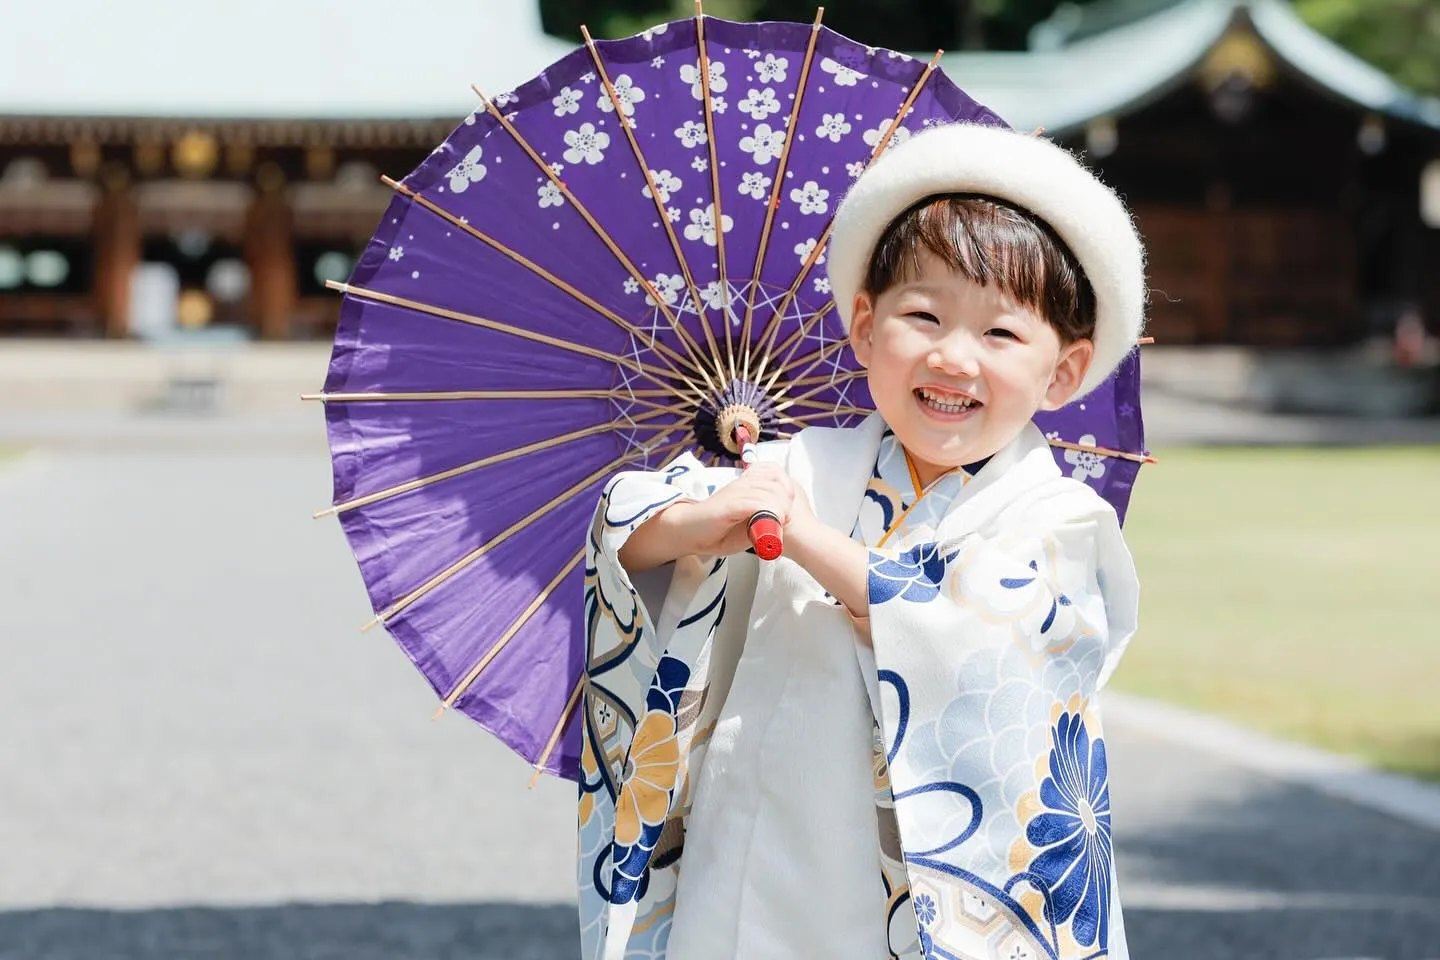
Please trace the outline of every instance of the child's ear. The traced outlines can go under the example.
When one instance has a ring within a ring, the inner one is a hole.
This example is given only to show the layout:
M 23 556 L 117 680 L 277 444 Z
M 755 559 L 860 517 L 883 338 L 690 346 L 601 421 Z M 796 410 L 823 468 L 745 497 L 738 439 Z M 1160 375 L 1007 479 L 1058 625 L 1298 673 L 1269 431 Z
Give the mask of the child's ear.
M 1046 410 L 1053 410 L 1065 405 L 1075 393 L 1086 376 L 1094 356 L 1094 343 L 1088 339 L 1080 339 L 1062 347 L 1041 407 Z
M 871 341 L 874 325 L 874 313 L 873 302 L 869 294 L 863 291 L 856 294 L 852 310 L 852 316 L 849 334 L 850 344 L 860 366 L 868 369 L 871 353 Z

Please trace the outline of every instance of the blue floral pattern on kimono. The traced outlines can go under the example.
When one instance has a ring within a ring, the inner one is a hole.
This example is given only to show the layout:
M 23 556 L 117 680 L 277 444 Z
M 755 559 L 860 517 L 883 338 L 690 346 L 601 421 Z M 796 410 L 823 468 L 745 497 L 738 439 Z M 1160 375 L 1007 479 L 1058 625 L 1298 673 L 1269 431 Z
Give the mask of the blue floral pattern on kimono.
M 919 956 L 992 960 L 1015 957 L 1067 960 L 1125 956 L 1110 950 L 1119 924 L 1114 888 L 1108 770 L 1095 693 L 1118 653 L 1106 646 L 1106 610 L 1093 572 L 1096 531 L 1103 532 L 1106 508 L 1095 507 L 1097 520 L 1076 512 L 1094 504 L 1062 487 L 1020 524 L 960 528 L 952 518 L 997 481 L 984 471 L 961 471 L 931 485 L 917 506 L 899 446 L 887 435 L 866 497 L 884 508 L 862 513 L 854 537 L 872 545 L 868 572 L 869 612 L 880 692 L 878 735 L 886 777 L 877 803 L 882 816 L 897 816 L 905 853 L 902 878 L 887 877 L 887 889 L 908 882 Z M 875 521 L 898 517 L 898 528 L 882 533 Z M 1043 736 L 1041 756 L 1023 747 Z M 1062 502 L 1065 510 L 1050 520 L 1044 516 Z M 904 955 L 892 938 L 892 956 Z

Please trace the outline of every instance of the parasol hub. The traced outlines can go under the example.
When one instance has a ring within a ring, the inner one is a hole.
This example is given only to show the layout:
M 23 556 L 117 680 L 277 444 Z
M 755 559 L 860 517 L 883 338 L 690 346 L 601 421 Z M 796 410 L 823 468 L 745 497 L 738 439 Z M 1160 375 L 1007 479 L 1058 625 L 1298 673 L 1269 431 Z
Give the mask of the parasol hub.
M 742 456 L 744 444 L 737 435 L 737 428 L 744 428 L 751 444 L 775 438 L 779 432 L 780 420 L 775 401 L 761 386 L 743 379 L 735 379 L 728 382 L 719 392 L 704 399 L 695 407 L 692 425 L 694 437 L 701 448 L 713 454 L 734 460 Z
M 744 404 L 731 404 L 722 409 L 717 419 L 718 431 L 721 441 L 729 452 L 737 456 L 742 454 L 742 442 L 738 434 L 737 428 L 743 427 L 749 435 L 746 439 L 758 439 L 760 432 L 760 417 L 754 409 Z

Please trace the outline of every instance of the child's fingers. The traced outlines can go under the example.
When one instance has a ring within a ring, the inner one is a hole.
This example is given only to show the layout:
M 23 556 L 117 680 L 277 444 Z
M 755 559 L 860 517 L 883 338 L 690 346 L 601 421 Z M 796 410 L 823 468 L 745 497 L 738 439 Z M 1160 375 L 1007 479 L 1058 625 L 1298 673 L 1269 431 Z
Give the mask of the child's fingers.
M 757 466 L 744 474 L 724 489 L 720 495 L 729 498 L 749 497 L 758 495 L 772 497 L 785 494 L 789 487 L 789 479 L 782 474 L 769 469 L 763 471 Z
M 779 483 L 789 480 L 784 473 L 776 464 L 763 463 L 754 465 L 742 473 L 740 477 L 735 481 L 735 485 L 742 487 L 747 487 Z
M 775 464 L 756 464 L 716 494 L 712 501 L 717 516 L 728 527 L 738 528 L 757 512 L 766 511 L 773 513 L 783 522 L 788 519 L 794 497 L 794 482 Z
M 782 497 L 777 495 L 768 497 L 748 497 L 733 504 L 730 518 L 736 522 L 747 520 L 756 513 L 762 511 L 774 512 L 782 521 L 788 517 L 789 509 L 789 503 Z

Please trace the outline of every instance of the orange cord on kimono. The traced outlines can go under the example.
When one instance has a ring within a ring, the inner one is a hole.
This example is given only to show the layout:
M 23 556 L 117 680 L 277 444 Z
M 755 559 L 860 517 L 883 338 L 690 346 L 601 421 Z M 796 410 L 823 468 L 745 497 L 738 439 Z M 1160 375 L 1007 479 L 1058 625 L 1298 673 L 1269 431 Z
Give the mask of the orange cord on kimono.
M 915 495 L 913 502 L 899 514 L 887 529 L 882 537 L 875 545 L 874 549 L 880 549 L 901 526 L 909 513 L 917 507 L 927 493 L 942 479 L 958 468 L 952 468 L 939 476 L 927 487 L 922 488 L 917 469 L 909 452 L 902 447 Z
M 901 526 L 908 515 L 921 501 L 928 492 L 936 486 L 941 479 L 953 472 L 955 468 L 945 472 L 928 487 L 922 488 L 917 469 L 909 452 L 902 447 L 915 495 L 914 500 L 892 522 L 873 549 L 879 550 Z M 866 646 L 871 646 L 869 620 L 869 616 L 859 616 L 843 604 L 839 604 L 855 628 L 860 639 Z

